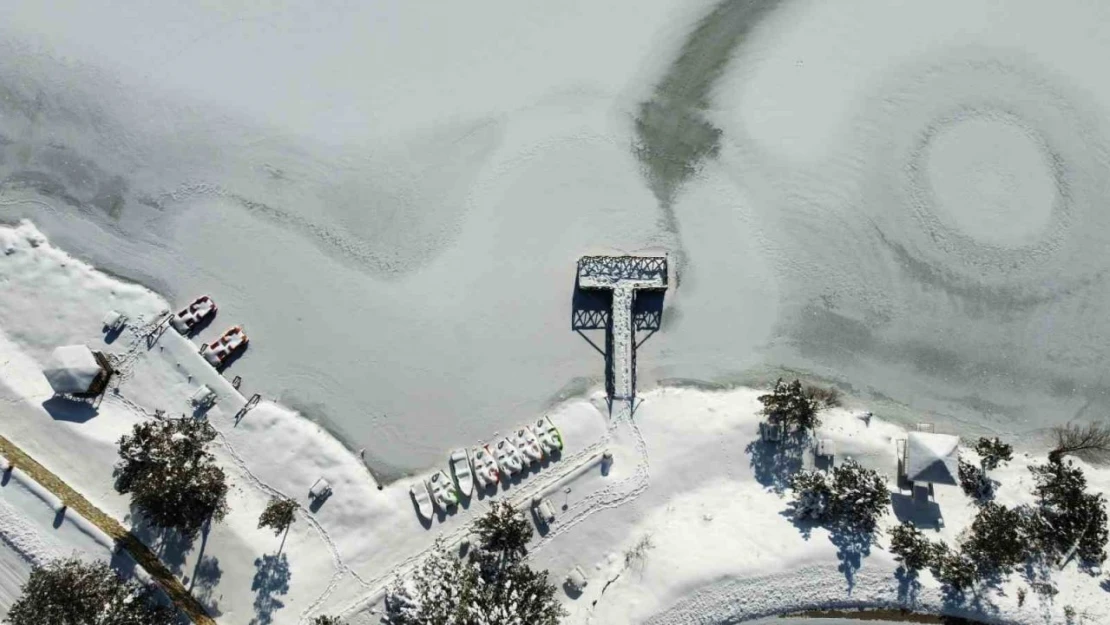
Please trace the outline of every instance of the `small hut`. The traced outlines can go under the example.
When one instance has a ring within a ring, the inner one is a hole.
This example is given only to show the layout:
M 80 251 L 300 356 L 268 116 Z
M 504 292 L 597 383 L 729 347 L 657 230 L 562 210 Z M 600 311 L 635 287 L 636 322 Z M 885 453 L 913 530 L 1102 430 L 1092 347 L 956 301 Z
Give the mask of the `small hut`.
M 43 371 L 44 376 L 57 394 L 85 398 L 100 396 L 106 388 L 113 370 L 104 355 L 98 352 L 94 352 L 84 345 L 61 346 L 55 349 Z
M 958 484 L 959 440 L 957 436 L 918 431 L 909 433 L 904 443 L 900 460 L 903 478 L 912 484 L 939 484 L 954 485 Z

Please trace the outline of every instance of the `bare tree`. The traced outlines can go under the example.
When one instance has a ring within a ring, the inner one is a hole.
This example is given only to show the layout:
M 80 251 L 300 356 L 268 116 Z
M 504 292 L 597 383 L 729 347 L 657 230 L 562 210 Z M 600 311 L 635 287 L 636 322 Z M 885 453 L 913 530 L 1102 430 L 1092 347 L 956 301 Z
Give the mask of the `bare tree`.
M 1088 461 L 1104 461 L 1110 458 L 1110 423 L 1102 422 L 1083 425 L 1071 423 L 1061 426 L 1057 426 L 1052 429 L 1052 434 L 1055 441 L 1055 448 L 1049 453 L 1049 459 L 1056 463 L 1065 455 L 1071 454 Z

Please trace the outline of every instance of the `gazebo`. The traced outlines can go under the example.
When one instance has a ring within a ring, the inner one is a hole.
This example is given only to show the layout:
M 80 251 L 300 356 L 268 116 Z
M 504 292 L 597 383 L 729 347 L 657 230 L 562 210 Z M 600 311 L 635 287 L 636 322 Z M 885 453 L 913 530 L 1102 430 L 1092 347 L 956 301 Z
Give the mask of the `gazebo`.
M 44 376 L 57 394 L 86 398 L 100 395 L 104 390 L 113 371 L 103 354 L 94 352 L 84 345 L 60 346 L 53 351 L 47 364 L 43 369 Z
M 958 484 L 959 440 L 957 436 L 924 432 L 910 432 L 905 440 L 900 459 L 902 477 L 913 484 L 939 484 L 954 485 Z

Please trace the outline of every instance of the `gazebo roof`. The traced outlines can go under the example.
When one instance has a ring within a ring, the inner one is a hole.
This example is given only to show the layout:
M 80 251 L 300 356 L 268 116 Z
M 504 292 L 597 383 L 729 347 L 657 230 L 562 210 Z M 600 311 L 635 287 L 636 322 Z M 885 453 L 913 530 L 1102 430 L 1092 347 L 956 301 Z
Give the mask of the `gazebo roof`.
M 61 346 L 55 349 L 43 371 L 44 375 L 55 392 L 76 394 L 88 392 L 103 370 L 89 348 L 83 345 Z
M 921 432 L 910 432 L 907 438 L 904 469 L 906 479 L 916 482 L 957 485 L 959 453 L 959 440 L 958 436 Z

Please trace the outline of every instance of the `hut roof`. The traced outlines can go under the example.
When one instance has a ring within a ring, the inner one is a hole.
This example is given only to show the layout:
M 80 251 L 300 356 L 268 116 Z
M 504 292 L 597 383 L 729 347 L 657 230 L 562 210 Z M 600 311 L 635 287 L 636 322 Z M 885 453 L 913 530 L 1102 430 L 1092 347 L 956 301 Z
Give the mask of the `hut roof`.
M 42 372 L 56 393 L 76 394 L 88 392 L 102 371 L 102 368 L 89 348 L 83 345 L 57 347 Z
M 908 433 L 905 458 L 905 475 L 909 481 L 957 485 L 959 453 L 959 440 L 958 436 L 921 432 Z

